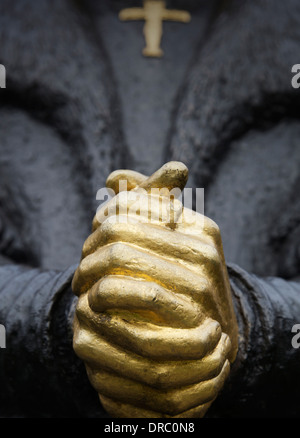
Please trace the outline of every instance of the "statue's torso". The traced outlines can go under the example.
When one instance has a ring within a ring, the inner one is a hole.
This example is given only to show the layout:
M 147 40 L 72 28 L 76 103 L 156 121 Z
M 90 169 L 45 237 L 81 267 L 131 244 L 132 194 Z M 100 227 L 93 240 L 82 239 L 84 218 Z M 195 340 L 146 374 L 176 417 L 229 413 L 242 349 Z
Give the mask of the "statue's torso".
M 140 54 L 144 44 L 143 22 L 121 23 L 118 19 L 118 10 L 131 4 L 106 1 L 88 11 L 82 27 L 80 18 L 64 3 L 35 4 L 33 14 L 16 11 L 4 22 L 5 36 L 1 38 L 3 62 L 6 66 L 8 80 L 7 103 L 1 106 L 0 130 L 4 132 L 0 162 L 4 183 L 1 197 L 6 228 L 18 229 L 18 245 L 31 249 L 38 264 L 46 268 L 62 268 L 79 260 L 82 244 L 90 231 L 91 220 L 97 206 L 96 191 L 103 186 L 110 171 L 125 166 L 149 174 L 166 161 L 173 159 L 185 162 L 190 168 L 189 187 L 205 187 L 205 213 L 219 224 L 223 237 L 226 259 L 260 275 L 296 276 L 299 257 L 297 250 L 300 235 L 296 194 L 300 156 L 297 141 L 299 137 L 299 123 L 293 116 L 271 117 L 271 122 L 261 130 L 260 122 L 266 120 L 274 104 L 266 105 L 264 98 L 277 90 L 279 95 L 289 89 L 289 83 L 273 55 L 284 24 L 277 22 L 276 27 L 262 38 L 264 31 L 257 18 L 260 11 L 253 8 L 252 26 L 258 26 L 256 37 L 251 34 L 246 13 L 221 16 L 212 32 L 209 26 L 213 10 L 204 2 L 192 10 L 191 24 L 165 23 L 162 44 L 165 54 L 162 59 L 147 59 Z M 271 59 L 275 67 L 271 73 L 263 59 Z M 14 209 L 20 211 L 19 222 L 11 219 Z M 274 22 L 270 10 L 265 12 L 267 21 Z M 291 38 L 297 38 L 297 31 L 291 27 Z M 176 2 L 176 7 L 185 8 L 185 2 Z M 285 58 L 287 63 L 292 61 L 289 51 Z M 47 11 L 48 21 L 42 20 Z

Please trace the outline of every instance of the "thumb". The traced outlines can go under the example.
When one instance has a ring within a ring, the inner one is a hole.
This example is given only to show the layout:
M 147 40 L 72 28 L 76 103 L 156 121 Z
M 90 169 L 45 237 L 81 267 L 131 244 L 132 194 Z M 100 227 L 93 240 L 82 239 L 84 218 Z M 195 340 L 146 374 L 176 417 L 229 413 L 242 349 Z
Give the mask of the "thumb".
M 147 180 L 148 177 L 138 172 L 130 170 L 120 169 L 122 170 L 117 170 L 111 173 L 108 177 L 106 181 L 106 187 L 113 190 L 116 195 L 121 191 L 120 188 L 120 181 L 127 181 L 127 190 L 129 191 L 135 188 Z
M 127 190 L 131 190 L 141 188 L 149 192 L 153 188 L 161 189 L 165 188 L 170 191 L 174 188 L 178 188 L 182 191 L 187 183 L 188 175 L 188 168 L 181 162 L 172 161 L 165 164 L 153 174 L 149 177 L 137 172 L 129 170 L 118 170 L 111 173 L 107 179 L 106 183 L 106 187 L 112 189 L 116 194 L 119 193 L 119 181 L 127 181 Z

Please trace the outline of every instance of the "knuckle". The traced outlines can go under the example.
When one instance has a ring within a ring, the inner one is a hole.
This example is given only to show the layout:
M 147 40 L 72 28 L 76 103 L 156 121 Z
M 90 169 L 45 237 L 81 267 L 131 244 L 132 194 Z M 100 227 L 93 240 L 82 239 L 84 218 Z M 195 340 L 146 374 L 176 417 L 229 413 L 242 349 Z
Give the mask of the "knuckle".
M 76 272 L 78 277 L 81 278 L 85 276 L 89 271 L 89 264 L 90 256 L 88 256 L 82 260 L 78 267 Z
M 82 267 L 83 261 L 81 261 L 74 274 L 74 276 L 72 282 L 72 287 L 73 291 L 77 293 L 80 292 L 81 286 L 82 281 L 84 277 L 84 275 Z
M 205 324 L 205 325 L 207 329 L 207 333 L 209 337 L 210 338 L 214 338 L 218 340 L 218 343 L 221 338 L 222 334 L 222 329 L 220 323 L 216 320 L 208 318 Z M 202 332 L 202 328 L 200 325 L 200 333 Z
M 172 392 L 177 391 L 183 388 L 185 384 L 181 382 L 181 376 L 179 376 L 178 372 L 173 372 L 172 364 L 168 366 L 163 365 L 155 368 L 155 376 L 151 377 L 151 385 L 160 390 L 161 391 Z
M 220 229 L 216 222 L 215 222 L 211 219 L 207 217 L 205 219 L 205 223 L 208 235 L 215 235 L 220 234 Z
M 119 223 L 118 224 L 116 220 L 106 220 L 108 221 L 104 222 L 101 228 L 101 232 L 106 241 L 115 241 L 120 235 L 123 229 L 123 224 Z M 115 216 L 114 219 L 116 218 Z
M 221 235 L 220 229 L 218 225 L 211 219 L 207 217 L 205 217 L 204 234 L 205 232 L 206 236 L 210 237 L 215 244 L 219 244 L 220 243 Z
M 163 389 L 167 387 L 169 387 L 170 371 L 163 367 L 158 366 L 155 370 L 155 374 L 153 377 L 153 383 L 152 383 L 156 388 Z
M 109 275 L 108 277 L 104 277 L 90 290 L 93 291 L 94 291 L 102 295 L 103 294 L 108 290 L 112 289 L 111 288 L 111 278 Z
M 181 397 L 179 397 L 180 390 L 178 391 L 174 391 L 167 393 L 166 394 L 163 398 L 164 405 L 165 407 L 164 412 L 170 415 L 174 415 L 178 414 L 181 410 L 180 405 L 182 401 Z
M 201 262 L 204 258 L 210 265 L 214 265 L 216 266 L 220 264 L 221 262 L 221 258 L 218 250 L 216 246 L 212 244 L 206 244 L 200 243 L 200 245 L 197 241 L 197 244 L 194 250 L 194 254 L 196 258 L 198 258 Z
M 209 247 L 207 250 L 207 258 L 210 263 L 216 266 L 220 264 L 221 261 L 219 253 L 217 249 L 213 246 L 209 246 Z
M 86 240 L 83 245 L 82 250 L 82 257 L 85 257 L 88 253 L 89 249 L 89 245 L 88 240 Z
M 99 227 L 100 223 L 98 220 L 98 213 L 100 212 L 97 212 L 92 221 L 92 230 L 93 232 Z
M 84 356 L 84 351 L 88 342 L 87 337 L 85 331 L 79 327 L 74 331 L 73 342 L 73 348 L 77 356 L 83 358 Z
M 210 392 L 210 398 L 213 399 L 217 396 L 220 388 L 219 387 L 219 378 L 221 377 L 217 376 L 219 377 L 214 378 L 211 383 Z
M 224 348 L 226 355 L 227 358 L 228 356 L 229 355 L 232 348 L 232 345 L 230 337 L 226 334 L 225 336 L 224 343 Z
M 79 323 L 86 315 L 86 311 L 84 299 L 80 297 L 80 298 L 77 303 L 76 308 L 76 315 Z
M 116 243 L 112 243 L 108 250 L 108 252 L 109 262 L 113 265 L 118 265 L 122 260 L 126 247 L 127 246 L 120 242 L 114 242 Z
M 115 296 L 117 292 L 118 294 L 122 288 L 117 279 L 110 275 L 107 276 L 104 276 L 90 291 L 91 297 L 91 301 L 92 299 L 94 303 L 99 298 L 101 298 L 102 305 L 104 301 L 108 300 L 114 296 Z
M 222 354 L 218 351 L 219 352 L 214 353 L 211 358 L 210 361 L 210 367 L 215 370 L 215 375 L 219 372 L 220 372 L 223 362 Z
M 225 360 L 224 353 L 225 352 L 221 349 L 217 349 L 212 356 L 211 361 L 211 366 L 220 372 Z
M 93 246 L 95 245 L 94 242 L 95 237 L 97 239 L 96 234 L 97 236 L 97 232 L 96 231 L 88 237 L 85 241 L 82 248 L 82 259 L 86 257 L 91 254 L 94 251 Z
M 199 276 L 199 281 L 193 285 L 195 293 L 196 294 L 199 296 L 205 297 L 208 300 L 211 295 L 211 288 L 212 290 L 211 282 L 208 276 L 201 276 L 200 278 Z
M 74 332 L 73 341 L 73 349 L 78 356 L 81 350 L 82 345 L 84 345 L 84 342 L 81 335 L 81 330 L 77 328 Z

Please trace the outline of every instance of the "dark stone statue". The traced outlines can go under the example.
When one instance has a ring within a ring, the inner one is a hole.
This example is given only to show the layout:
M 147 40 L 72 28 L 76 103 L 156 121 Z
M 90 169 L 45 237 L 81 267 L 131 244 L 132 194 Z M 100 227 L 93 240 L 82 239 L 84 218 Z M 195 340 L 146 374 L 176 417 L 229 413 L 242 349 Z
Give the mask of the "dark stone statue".
M 72 323 L 76 299 L 71 290 L 72 277 L 79 262 L 83 243 L 89 234 L 98 202 L 95 197 L 111 170 L 129 168 L 149 175 L 168 160 L 183 161 L 191 171 L 188 187 L 205 187 L 205 214 L 220 226 L 240 334 L 238 355 L 222 392 L 207 413 L 207 417 L 300 417 L 299 349 L 292 347 L 292 327 L 300 321 L 300 207 L 299 92 L 291 86 L 293 64 L 299 63 L 300 3 L 296 0 L 223 1 L 169 0 L 167 6 L 189 10 L 193 16 L 190 24 L 165 23 L 162 44 L 165 54 L 162 59 L 147 59 L 140 54 L 144 46 L 142 22 L 121 23 L 118 18 L 119 9 L 140 4 L 134 1 L 2 0 L 0 6 L 0 63 L 6 67 L 6 89 L 0 89 L 0 323 L 6 328 L 6 349 L 0 349 L 0 417 L 107 417 L 79 359 L 72 349 Z

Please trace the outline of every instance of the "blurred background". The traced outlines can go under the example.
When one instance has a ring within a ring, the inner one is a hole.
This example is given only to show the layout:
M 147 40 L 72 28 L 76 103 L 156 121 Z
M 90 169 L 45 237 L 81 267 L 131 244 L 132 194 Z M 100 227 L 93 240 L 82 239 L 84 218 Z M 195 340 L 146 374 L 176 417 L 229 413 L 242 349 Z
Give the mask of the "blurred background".
M 152 59 L 141 56 L 144 45 L 143 22 L 119 22 L 118 13 L 123 7 L 142 6 L 141 1 L 2 0 L 0 6 L 0 63 L 6 67 L 7 88 L 0 90 L 0 245 L 1 263 L 23 263 L 48 269 L 63 269 L 79 261 L 82 245 L 91 230 L 91 222 L 97 207 L 96 192 L 103 187 L 110 172 L 119 168 L 127 168 L 150 174 L 168 160 L 182 160 L 190 169 L 189 187 L 205 188 L 205 214 L 217 222 L 221 229 L 226 260 L 260 276 L 273 275 L 291 279 L 299 277 L 300 206 L 298 193 L 300 182 L 300 156 L 299 91 L 291 86 L 293 64 L 299 63 L 300 25 L 300 5 L 297 0 L 217 1 L 167 1 L 167 7 L 188 10 L 193 15 L 190 24 L 164 22 L 161 47 L 165 50 L 163 59 Z

